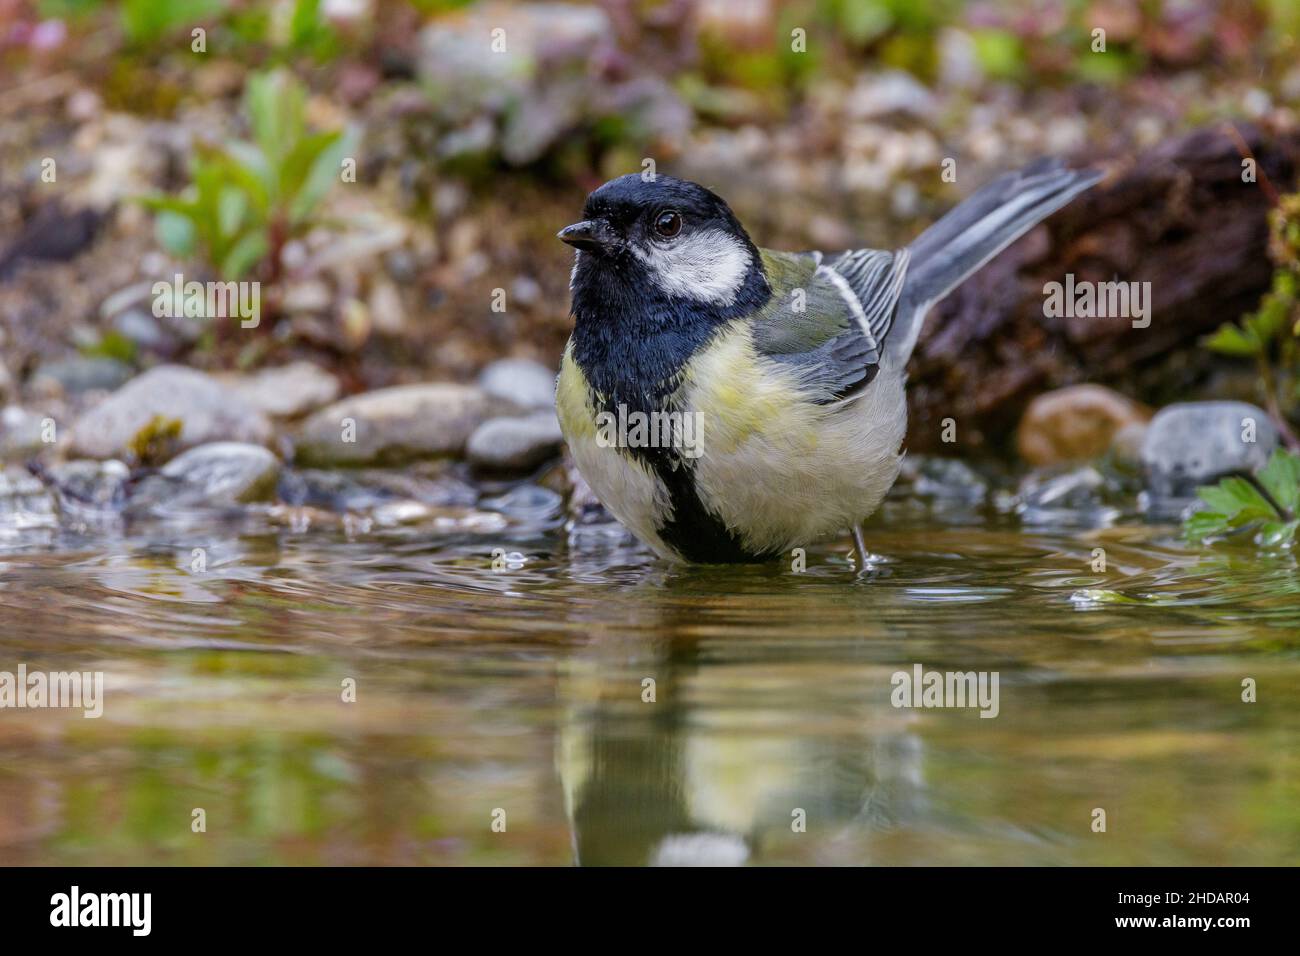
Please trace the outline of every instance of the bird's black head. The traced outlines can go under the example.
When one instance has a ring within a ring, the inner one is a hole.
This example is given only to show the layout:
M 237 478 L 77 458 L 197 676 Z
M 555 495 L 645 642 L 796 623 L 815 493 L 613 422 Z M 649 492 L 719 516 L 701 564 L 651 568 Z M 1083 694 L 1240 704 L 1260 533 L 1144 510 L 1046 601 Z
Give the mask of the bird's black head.
M 710 190 L 691 182 L 660 175 L 648 180 L 635 173 L 611 180 L 589 195 L 583 209 L 583 220 L 560 231 L 558 237 L 579 250 L 572 280 L 575 316 L 581 325 L 586 314 L 595 321 L 611 321 L 620 316 L 640 319 L 713 321 L 746 314 L 763 304 L 770 294 L 756 247 L 725 202 Z

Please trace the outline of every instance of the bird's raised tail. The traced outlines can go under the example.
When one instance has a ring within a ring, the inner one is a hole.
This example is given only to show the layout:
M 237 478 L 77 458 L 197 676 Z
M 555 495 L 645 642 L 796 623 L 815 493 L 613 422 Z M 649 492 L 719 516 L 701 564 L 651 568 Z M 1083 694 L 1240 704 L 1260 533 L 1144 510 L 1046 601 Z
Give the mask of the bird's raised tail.
M 1018 237 L 1104 177 L 1096 171 L 1075 171 L 1064 168 L 1058 159 L 1039 159 L 1017 172 L 1005 174 L 984 186 L 926 230 L 908 248 L 910 260 L 893 325 L 885 350 L 890 359 L 902 366 L 911 355 L 925 317 L 931 307 Z

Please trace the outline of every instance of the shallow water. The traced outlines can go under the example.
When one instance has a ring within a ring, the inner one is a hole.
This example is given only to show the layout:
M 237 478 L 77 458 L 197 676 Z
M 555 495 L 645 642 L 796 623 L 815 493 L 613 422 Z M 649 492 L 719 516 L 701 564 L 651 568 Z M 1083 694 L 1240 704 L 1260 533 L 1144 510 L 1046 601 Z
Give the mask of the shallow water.
M 810 549 L 803 573 L 786 564 L 735 569 L 668 569 L 608 526 L 565 531 L 557 503 L 540 494 L 502 530 L 489 524 L 448 534 L 429 526 L 341 529 L 255 515 L 14 533 L 0 540 L 0 669 L 104 671 L 104 716 L 91 720 L 72 710 L 0 710 L 0 863 L 329 864 L 550 864 L 679 861 L 845 864 L 1294 864 L 1300 857 L 1300 582 L 1293 557 L 1186 549 L 1170 528 L 1126 523 L 1100 530 L 1025 528 L 1012 516 L 891 505 L 869 530 L 877 560 L 860 575 L 846 559 L 847 541 Z M 987 720 L 974 709 L 892 707 L 893 673 L 924 670 L 997 672 L 1000 711 Z M 522 555 L 523 567 L 492 569 L 494 548 Z M 1255 679 L 1259 701 L 1241 702 L 1243 678 Z M 191 832 L 193 809 L 206 811 L 206 833 Z M 195 547 L 206 551 L 206 571 L 191 570 Z M 1106 810 L 1106 832 L 1093 832 L 1095 807 Z M 1094 549 L 1105 548 L 1107 571 L 1093 571 Z M 356 680 L 356 702 L 341 700 L 346 679 Z

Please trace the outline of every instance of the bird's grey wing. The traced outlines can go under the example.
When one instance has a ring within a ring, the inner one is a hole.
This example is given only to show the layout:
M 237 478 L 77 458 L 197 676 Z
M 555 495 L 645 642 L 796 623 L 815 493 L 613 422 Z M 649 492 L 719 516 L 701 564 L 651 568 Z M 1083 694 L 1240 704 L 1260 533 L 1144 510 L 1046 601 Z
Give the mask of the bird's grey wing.
M 907 265 L 907 254 L 875 250 L 859 250 L 825 258 L 819 253 L 788 254 L 763 251 L 764 266 L 774 293 L 770 302 L 754 319 L 753 338 L 757 352 L 795 372 L 813 401 L 826 404 L 856 395 L 876 376 L 881 359 L 883 342 L 895 312 Z

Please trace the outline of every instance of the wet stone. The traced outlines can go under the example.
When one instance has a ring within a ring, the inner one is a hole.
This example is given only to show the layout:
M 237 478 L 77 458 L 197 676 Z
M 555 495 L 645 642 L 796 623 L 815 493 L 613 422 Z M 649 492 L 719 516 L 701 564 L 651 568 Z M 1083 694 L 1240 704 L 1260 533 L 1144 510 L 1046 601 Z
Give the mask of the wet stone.
M 1227 474 L 1245 471 L 1253 472 L 1265 465 L 1279 441 L 1276 427 L 1263 409 L 1244 401 L 1183 402 L 1164 408 L 1153 418 L 1143 439 L 1141 458 L 1151 502 L 1160 510 L 1180 500 L 1191 500 L 1198 486 L 1208 484 Z
M 233 441 L 264 445 L 272 438 L 272 428 L 267 417 L 230 389 L 209 375 L 180 366 L 159 366 L 134 379 L 84 414 L 73 426 L 72 446 L 74 454 L 92 458 L 126 457 L 131 453 L 133 440 L 156 419 L 180 423 L 177 451 L 217 441 Z
M 543 411 L 530 416 L 499 418 L 484 423 L 470 437 L 467 447 L 467 455 L 472 465 L 483 470 L 518 473 L 527 472 L 558 455 L 562 447 L 563 437 L 554 411 Z
M 163 510 L 174 507 L 190 508 L 203 506 L 220 507 L 273 499 L 281 467 L 279 458 L 262 446 L 230 442 L 216 442 L 190 449 L 169 462 L 160 471 L 141 480 L 131 491 L 130 502 L 132 509 Z

